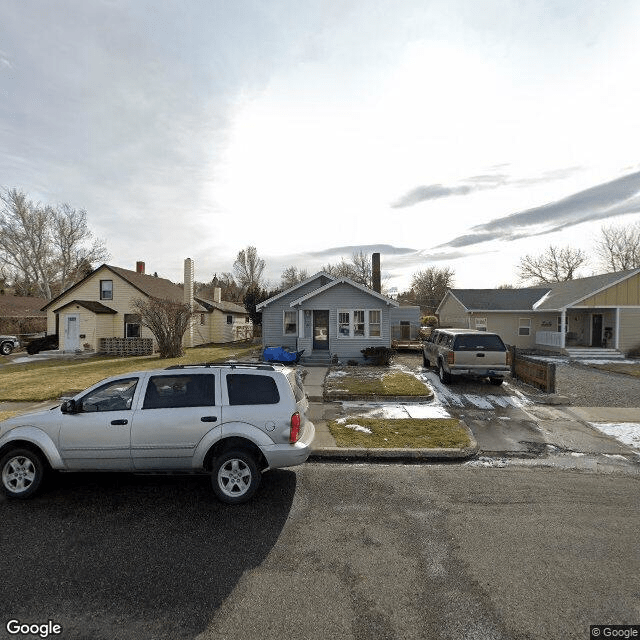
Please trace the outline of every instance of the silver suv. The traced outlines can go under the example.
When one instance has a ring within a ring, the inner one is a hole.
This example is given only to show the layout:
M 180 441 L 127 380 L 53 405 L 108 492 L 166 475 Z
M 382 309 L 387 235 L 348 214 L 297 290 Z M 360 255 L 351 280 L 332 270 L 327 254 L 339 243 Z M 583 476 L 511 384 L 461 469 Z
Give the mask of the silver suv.
M 166 369 L 130 373 L 106 379 L 50 410 L 18 416 L 0 423 L 0 471 L 3 491 L 10 498 L 28 498 L 36 492 L 48 469 L 64 471 L 197 472 L 210 474 L 214 492 L 222 502 L 239 503 L 249 500 L 258 488 L 262 472 L 269 469 L 299 465 L 306 461 L 315 432 L 314 424 L 306 418 L 308 403 L 300 378 L 295 369 L 283 366 L 248 363 L 228 363 L 170 367 Z

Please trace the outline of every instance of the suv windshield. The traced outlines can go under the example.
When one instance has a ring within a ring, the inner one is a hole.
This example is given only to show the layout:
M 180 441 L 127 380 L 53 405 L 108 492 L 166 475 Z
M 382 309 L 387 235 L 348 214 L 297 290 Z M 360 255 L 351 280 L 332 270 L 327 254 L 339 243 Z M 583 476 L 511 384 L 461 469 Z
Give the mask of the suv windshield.
M 459 351 L 474 351 L 478 350 L 487 351 L 506 351 L 506 347 L 499 336 L 490 334 L 484 335 L 466 334 L 468 335 L 461 335 L 456 337 L 454 346 L 454 350 Z

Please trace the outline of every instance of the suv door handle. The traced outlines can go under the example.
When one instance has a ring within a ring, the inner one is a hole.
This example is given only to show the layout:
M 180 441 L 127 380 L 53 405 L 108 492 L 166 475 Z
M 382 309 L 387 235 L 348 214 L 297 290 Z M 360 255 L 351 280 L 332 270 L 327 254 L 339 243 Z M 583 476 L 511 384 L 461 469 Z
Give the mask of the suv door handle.
M 204 422 L 216 422 L 217 420 L 217 416 L 203 416 L 205 417 L 201 417 L 201 421 Z
M 126 419 L 117 419 L 111 421 L 111 425 L 115 425 L 113 426 L 120 425 L 126 425 L 128 424 L 128 420 Z

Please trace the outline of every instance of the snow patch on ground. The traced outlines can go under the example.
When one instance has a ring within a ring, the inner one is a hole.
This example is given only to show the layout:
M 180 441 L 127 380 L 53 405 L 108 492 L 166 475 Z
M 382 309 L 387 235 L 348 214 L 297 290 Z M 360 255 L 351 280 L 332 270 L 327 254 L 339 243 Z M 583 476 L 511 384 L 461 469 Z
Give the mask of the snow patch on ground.
M 356 416 L 364 418 L 393 419 L 401 419 L 412 418 L 419 419 L 450 418 L 451 416 L 442 405 L 432 404 L 383 403 L 371 404 L 372 403 L 364 404 L 360 402 L 345 402 L 342 403 L 344 410 L 352 416 Z M 338 422 L 345 421 L 348 419 L 342 417 Z
M 640 449 L 640 424 L 634 423 L 588 423 L 593 427 L 606 434 L 615 438 L 622 443 L 633 448 Z

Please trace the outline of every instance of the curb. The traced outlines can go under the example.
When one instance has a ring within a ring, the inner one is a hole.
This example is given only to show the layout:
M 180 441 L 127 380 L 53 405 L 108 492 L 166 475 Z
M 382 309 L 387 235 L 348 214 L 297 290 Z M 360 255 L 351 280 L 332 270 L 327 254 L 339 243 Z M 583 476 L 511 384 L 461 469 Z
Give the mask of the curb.
M 389 402 L 401 402 L 405 403 L 418 402 L 427 402 L 433 400 L 434 393 L 424 395 L 412 396 L 405 396 L 401 395 L 393 396 L 386 396 L 362 394 L 341 394 L 335 391 L 330 392 L 325 392 L 320 400 L 327 402 L 356 401 L 368 401 L 380 403 Z
M 413 449 L 405 448 L 367 448 L 323 447 L 312 449 L 307 461 L 326 461 L 347 462 L 360 461 L 375 462 L 398 461 L 417 462 L 431 460 L 461 460 L 473 457 L 478 453 L 479 446 L 470 429 L 464 422 L 459 422 L 466 429 L 470 442 L 469 447 L 459 448 L 417 448 Z

